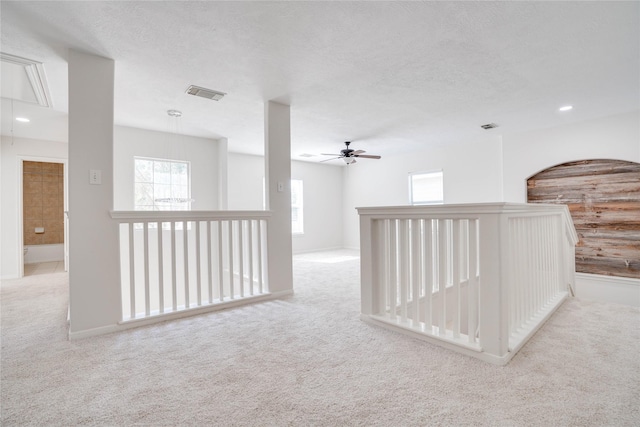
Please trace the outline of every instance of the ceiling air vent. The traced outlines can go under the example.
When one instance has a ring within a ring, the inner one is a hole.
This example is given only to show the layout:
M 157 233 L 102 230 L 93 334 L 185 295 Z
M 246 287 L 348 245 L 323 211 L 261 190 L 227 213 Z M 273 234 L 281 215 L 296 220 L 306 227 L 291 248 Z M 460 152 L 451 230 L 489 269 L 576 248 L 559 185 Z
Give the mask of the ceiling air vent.
M 488 123 L 490 124 L 481 125 L 481 129 L 482 128 L 486 130 L 491 129 L 498 127 L 498 125 L 494 123 Z
M 200 87 L 194 85 L 190 85 L 185 92 L 188 94 L 212 100 L 217 101 L 223 98 L 227 94 L 213 90 Z

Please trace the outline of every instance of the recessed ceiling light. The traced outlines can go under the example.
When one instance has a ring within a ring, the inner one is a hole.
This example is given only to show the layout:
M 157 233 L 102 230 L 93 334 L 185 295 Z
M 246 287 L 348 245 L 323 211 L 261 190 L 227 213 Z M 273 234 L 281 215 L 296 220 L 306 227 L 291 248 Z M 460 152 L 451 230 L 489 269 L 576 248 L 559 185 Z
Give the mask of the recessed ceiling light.
M 561 107 L 560 106 L 559 111 L 563 112 L 565 111 L 569 111 L 573 109 L 573 106 L 569 105 L 565 106 Z
M 30 122 L 30 119 L 22 117 L 16 117 L 15 120 L 20 122 L 24 122 L 25 123 Z

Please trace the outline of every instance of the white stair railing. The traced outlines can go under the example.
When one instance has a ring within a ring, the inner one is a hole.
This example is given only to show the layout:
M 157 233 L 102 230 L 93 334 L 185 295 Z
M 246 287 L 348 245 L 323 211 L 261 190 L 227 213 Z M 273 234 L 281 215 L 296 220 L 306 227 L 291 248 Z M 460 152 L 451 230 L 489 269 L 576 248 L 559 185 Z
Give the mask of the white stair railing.
M 492 204 L 359 208 L 361 228 L 361 265 L 362 319 L 398 330 L 500 365 L 506 363 L 567 296 L 567 287 L 573 283 L 574 265 L 572 255 L 577 238 L 567 207 L 554 205 Z
M 267 279 L 267 227 L 270 213 L 262 211 L 169 211 L 147 212 L 137 211 L 111 212 L 111 217 L 120 223 L 120 250 L 122 322 L 126 322 L 197 309 L 220 308 L 269 294 Z

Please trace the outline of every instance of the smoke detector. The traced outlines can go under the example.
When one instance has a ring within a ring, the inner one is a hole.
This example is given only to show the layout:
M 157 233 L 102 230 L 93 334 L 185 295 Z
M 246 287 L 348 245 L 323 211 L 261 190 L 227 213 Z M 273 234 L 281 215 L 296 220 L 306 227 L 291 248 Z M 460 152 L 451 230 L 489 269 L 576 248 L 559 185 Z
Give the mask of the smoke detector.
M 481 125 L 481 129 L 482 128 L 486 130 L 492 129 L 498 127 L 498 125 L 494 123 L 488 123 L 490 124 Z
M 193 85 L 191 85 L 187 88 L 186 93 L 188 94 L 216 101 L 218 101 L 224 97 L 226 93 L 221 92 Z

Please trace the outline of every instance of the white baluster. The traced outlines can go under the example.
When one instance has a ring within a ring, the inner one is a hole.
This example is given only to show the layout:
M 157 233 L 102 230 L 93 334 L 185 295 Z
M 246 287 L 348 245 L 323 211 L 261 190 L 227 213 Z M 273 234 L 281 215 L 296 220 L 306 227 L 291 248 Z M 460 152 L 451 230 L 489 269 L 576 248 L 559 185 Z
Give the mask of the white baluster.
M 244 298 L 244 258 L 245 260 L 244 254 L 243 235 L 244 221 L 239 219 L 238 224 L 238 254 L 239 258 L 238 262 L 239 270 L 239 276 L 240 284 L 239 282 L 240 292 L 240 296 Z
M 407 306 L 409 282 L 408 276 L 409 262 L 409 254 L 407 238 L 407 220 L 404 219 L 399 221 L 398 237 L 400 269 L 400 280 L 399 278 L 400 293 L 401 322 L 407 322 Z
M 185 309 L 188 309 L 190 307 L 190 303 L 189 286 L 190 288 L 189 273 L 188 240 L 188 236 L 187 221 L 182 221 L 183 239 L 183 251 L 184 273 L 184 287 L 185 305 Z
M 388 256 L 388 221 L 383 219 L 373 221 L 375 225 L 374 228 L 376 235 L 373 241 L 375 241 L 377 246 L 372 252 L 372 256 L 375 257 L 372 261 L 378 268 L 377 288 L 373 291 L 378 304 L 376 314 L 381 315 L 385 315 L 387 311 L 387 299 L 388 293 L 387 289 L 388 283 L 388 268 L 387 264 Z
M 143 229 L 143 250 L 144 254 L 143 258 L 144 262 L 144 279 L 145 301 L 145 315 L 148 316 L 150 315 L 150 295 L 149 272 L 149 242 L 148 229 L 149 223 L 147 222 L 142 223 Z
M 134 235 L 134 224 L 132 221 L 129 225 L 129 259 L 130 293 L 130 318 L 133 319 L 136 317 L 136 307 L 135 284 L 135 268 Z
M 452 222 L 452 251 L 451 249 L 452 257 L 452 284 L 453 298 L 454 300 L 452 306 L 453 310 L 452 319 L 453 323 L 452 325 L 454 338 L 460 338 L 460 309 L 461 305 L 460 303 L 461 299 L 460 290 L 460 220 L 455 218 Z
M 390 273 L 389 294 L 390 310 L 389 312 L 390 318 L 395 320 L 397 316 L 397 283 L 398 279 L 397 274 L 397 260 L 398 256 L 397 239 L 397 232 L 398 220 L 390 220 L 390 250 L 389 269 Z
M 426 331 L 432 334 L 433 330 L 432 310 L 434 285 L 433 279 L 434 267 L 435 267 L 432 235 L 433 231 L 433 221 L 429 219 L 424 220 L 423 235 L 423 275 L 425 300 L 423 317 L 425 324 Z
M 176 248 L 176 224 L 175 220 L 170 222 L 171 230 L 171 259 L 172 281 L 172 299 L 173 311 L 177 311 L 177 271 Z
M 229 269 L 230 291 L 230 298 L 235 300 L 234 281 L 234 268 L 233 245 L 233 238 L 234 240 L 233 225 L 234 221 L 230 220 L 228 222 L 228 236 L 229 250 L 228 259 Z
M 206 224 L 206 229 L 207 243 L 206 241 L 207 249 L 207 257 L 206 255 L 207 263 L 208 292 L 208 303 L 211 304 L 213 303 L 213 280 L 212 273 L 213 275 L 212 267 L 213 261 L 212 244 L 212 240 L 211 235 L 213 230 L 211 225 L 212 221 L 208 220 L 204 223 Z
M 439 260 L 437 278 L 438 276 L 438 290 L 439 320 L 438 324 L 439 330 L 439 335 L 443 336 L 446 332 L 446 292 L 448 256 L 449 252 L 447 246 L 447 239 L 448 241 L 446 220 L 440 219 L 438 221 L 438 248 L 437 252 Z
M 254 286 L 253 263 L 253 255 L 254 251 L 253 242 L 253 231 L 255 220 L 249 220 L 248 225 L 248 257 L 249 257 L 248 261 L 249 273 L 248 272 L 249 278 L 249 289 L 250 295 L 254 295 Z
M 223 261 L 223 225 L 221 219 L 217 222 L 218 228 L 217 226 L 218 233 L 217 237 L 218 245 L 218 276 L 219 298 L 220 302 L 224 302 L 224 290 Z
M 469 238 L 468 248 L 469 246 L 469 272 L 468 295 L 468 340 L 471 344 L 476 342 L 476 332 L 478 325 L 478 241 L 477 237 L 478 229 L 478 220 L 474 219 L 469 219 L 469 230 L 468 234 Z
M 257 242 L 258 250 L 258 288 L 259 294 L 263 294 L 263 276 L 264 278 L 263 269 L 263 259 L 265 252 L 264 253 L 262 234 L 262 221 L 258 219 L 257 224 L 257 232 L 258 244 Z
M 196 251 L 195 255 L 196 263 L 196 274 L 197 296 L 197 305 L 200 306 L 202 305 L 202 294 L 201 271 L 201 263 L 200 256 L 201 258 L 200 243 L 200 221 L 195 221 L 195 245 Z
M 157 230 L 158 252 L 158 266 L 159 306 L 159 312 L 164 314 L 164 272 L 163 253 L 162 222 L 157 222 Z

